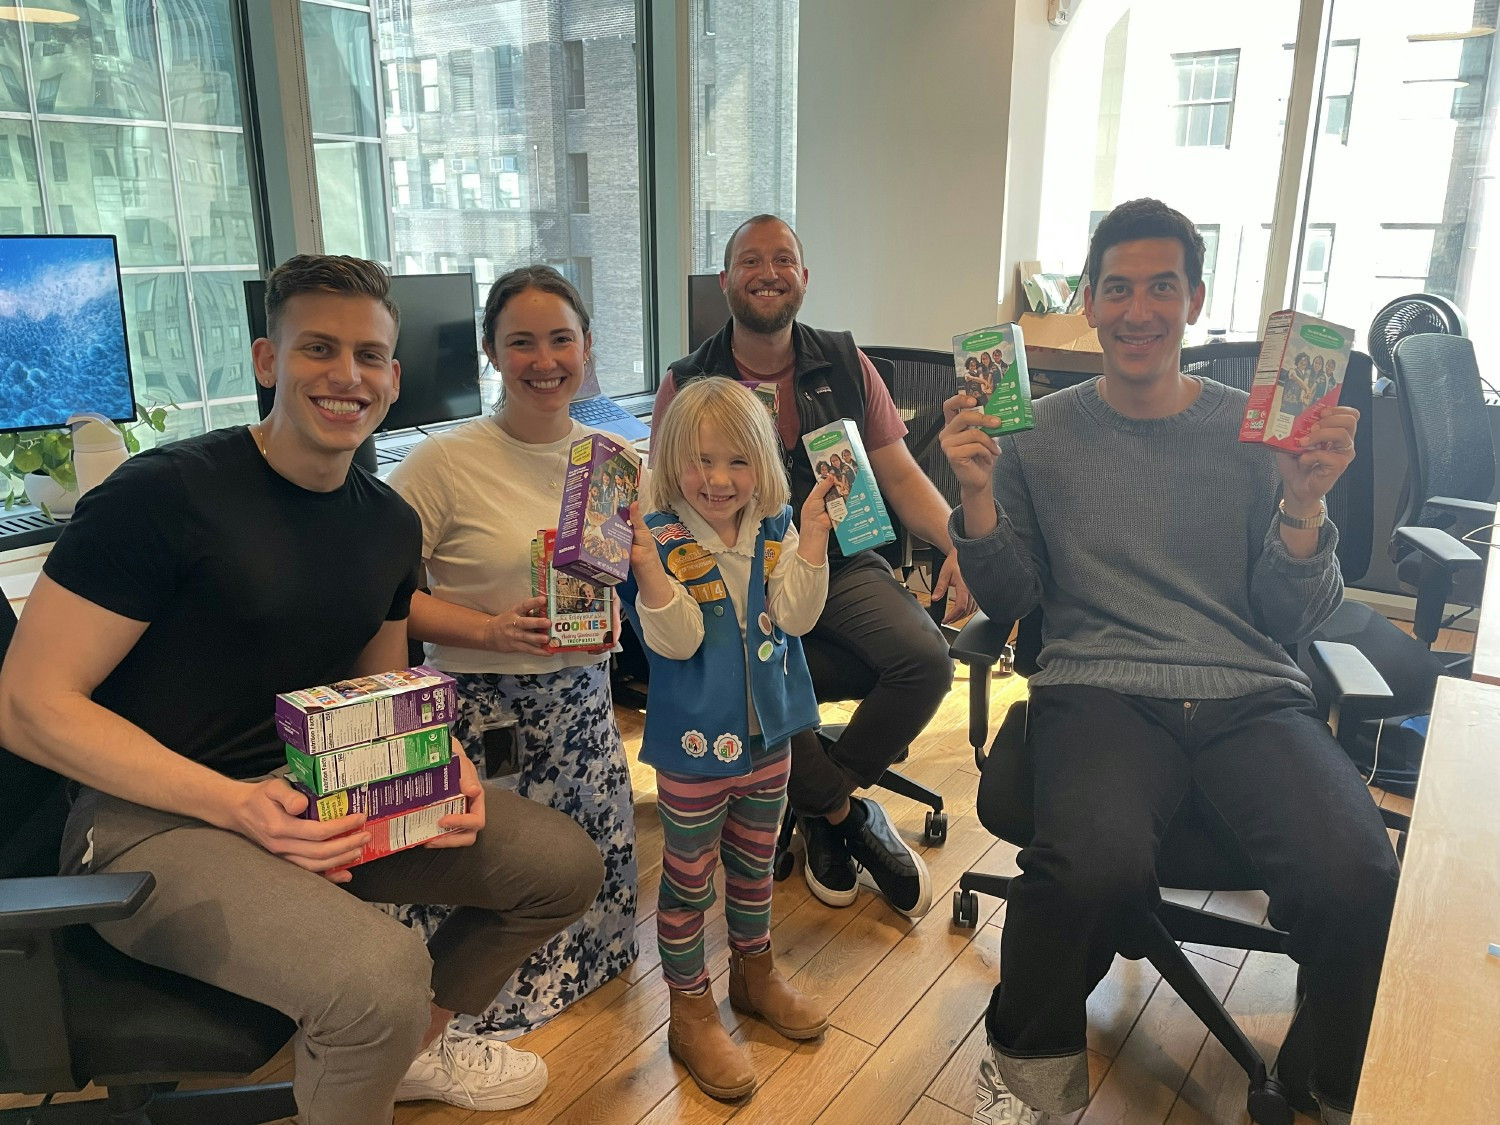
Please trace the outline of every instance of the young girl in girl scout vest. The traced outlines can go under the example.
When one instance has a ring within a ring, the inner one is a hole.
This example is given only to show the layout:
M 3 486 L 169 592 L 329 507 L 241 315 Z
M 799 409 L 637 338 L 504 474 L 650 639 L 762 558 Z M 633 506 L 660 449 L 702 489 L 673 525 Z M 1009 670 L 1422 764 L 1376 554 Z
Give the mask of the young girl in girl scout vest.
M 730 1005 L 795 1040 L 817 1037 L 828 1026 L 825 1010 L 793 989 L 774 967 L 770 946 L 771 866 L 790 768 L 789 736 L 817 725 L 818 711 L 799 636 L 814 626 L 826 598 L 829 476 L 811 492 L 801 514 L 801 539 L 791 517 L 789 490 L 769 412 L 753 393 L 729 378 L 695 379 L 674 398 L 652 435 L 649 516 L 633 505 L 632 575 L 620 588 L 623 603 L 649 656 L 651 690 L 640 759 L 656 767 L 664 846 L 657 928 L 662 967 L 670 992 L 669 1048 L 708 1095 L 729 1100 L 753 1093 L 757 1080 L 747 1054 L 732 1041 L 720 1021 L 704 963 L 703 914 L 714 902 L 713 870 L 722 855 L 731 957 Z

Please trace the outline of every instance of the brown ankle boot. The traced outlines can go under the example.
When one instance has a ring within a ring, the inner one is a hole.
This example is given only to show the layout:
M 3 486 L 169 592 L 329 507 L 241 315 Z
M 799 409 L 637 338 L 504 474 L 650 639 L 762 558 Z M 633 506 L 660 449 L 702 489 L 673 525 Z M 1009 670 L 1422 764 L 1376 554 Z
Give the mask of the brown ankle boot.
M 731 950 L 729 994 L 731 1006 L 742 1013 L 759 1017 L 784 1037 L 796 1040 L 815 1038 L 825 1032 L 828 1026 L 827 1014 L 817 1003 L 797 991 L 775 968 L 772 952 L 768 949 L 760 954 L 747 957 Z
M 722 1024 L 712 992 L 710 988 L 698 996 L 670 989 L 670 1020 L 668 1032 L 669 1053 L 683 1063 L 699 1087 L 707 1094 L 717 1099 L 732 1100 L 747 1096 L 755 1090 L 757 1082 L 754 1070 L 745 1051 L 732 1040 Z

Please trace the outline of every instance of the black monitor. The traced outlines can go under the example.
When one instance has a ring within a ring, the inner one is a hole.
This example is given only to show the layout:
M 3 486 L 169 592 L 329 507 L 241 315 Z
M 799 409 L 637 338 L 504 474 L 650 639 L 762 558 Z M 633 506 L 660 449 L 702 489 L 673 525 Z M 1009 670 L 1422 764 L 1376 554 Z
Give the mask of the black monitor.
M 719 332 L 730 318 L 730 311 L 717 274 L 688 275 L 688 346 L 690 351 L 694 351 L 704 342 Z
M 136 419 L 136 404 L 131 377 L 116 242 L 112 235 L 0 235 L 0 432 L 62 427 L 74 413 L 91 412 L 122 423 Z
M 379 428 L 379 433 L 407 429 L 473 417 L 481 412 L 477 332 L 474 316 L 474 280 L 469 272 L 425 275 L 397 275 L 390 278 L 390 294 L 400 311 L 400 328 L 394 358 L 401 363 L 401 391 Z M 265 281 L 249 280 L 244 283 L 247 310 L 252 339 L 266 336 Z M 256 385 L 260 417 L 267 416 L 274 400 L 274 389 Z

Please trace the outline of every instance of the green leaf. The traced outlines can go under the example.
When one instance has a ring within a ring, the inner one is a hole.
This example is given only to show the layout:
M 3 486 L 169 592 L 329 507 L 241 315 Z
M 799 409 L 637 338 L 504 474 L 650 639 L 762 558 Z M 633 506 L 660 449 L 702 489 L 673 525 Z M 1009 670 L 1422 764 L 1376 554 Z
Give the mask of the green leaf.
M 36 471 L 42 467 L 42 454 L 35 446 L 22 449 L 17 449 L 12 462 L 15 469 L 23 475 Z
M 148 420 L 153 429 L 160 433 L 165 432 L 167 413 L 167 409 L 163 407 L 158 407 L 150 412 Z
M 13 433 L 0 434 L 0 457 L 8 458 L 12 456 L 17 446 L 17 435 Z
M 140 444 L 139 440 L 135 435 L 132 429 L 123 429 L 122 436 L 127 452 L 132 455 L 140 451 Z

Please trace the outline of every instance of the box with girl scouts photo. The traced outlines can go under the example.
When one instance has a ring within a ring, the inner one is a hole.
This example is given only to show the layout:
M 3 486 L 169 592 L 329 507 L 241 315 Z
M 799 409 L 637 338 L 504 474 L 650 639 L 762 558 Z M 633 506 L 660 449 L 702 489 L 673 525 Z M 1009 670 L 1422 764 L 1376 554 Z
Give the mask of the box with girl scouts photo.
M 1032 429 L 1034 425 L 1030 388 L 1024 341 L 1020 327 L 1014 324 L 1004 324 L 976 330 L 953 337 L 953 349 L 959 392 L 973 396 L 984 413 L 999 418 L 999 425 L 983 430 L 992 436 Z
M 1239 437 L 1240 442 L 1261 442 L 1294 452 L 1315 424 L 1313 407 L 1337 405 L 1344 374 L 1354 343 L 1353 330 L 1290 309 L 1269 316 Z
M 857 425 L 849 419 L 841 419 L 804 435 L 803 440 L 816 476 L 820 481 L 831 476 L 835 483 L 826 496 L 825 505 L 834 525 L 840 549 L 846 555 L 894 542 L 895 534 L 864 449 Z
M 554 565 L 556 530 L 542 529 L 531 542 L 531 590 L 533 595 L 547 598 L 545 613 L 549 622 L 548 647 L 550 651 L 608 652 L 615 646 L 615 595 L 612 587 L 591 582 L 563 572 Z
M 628 516 L 620 513 L 638 498 L 641 459 L 630 446 L 603 434 L 590 434 L 571 446 L 551 566 L 562 573 L 594 584 L 615 585 L 627 577 L 633 532 Z

